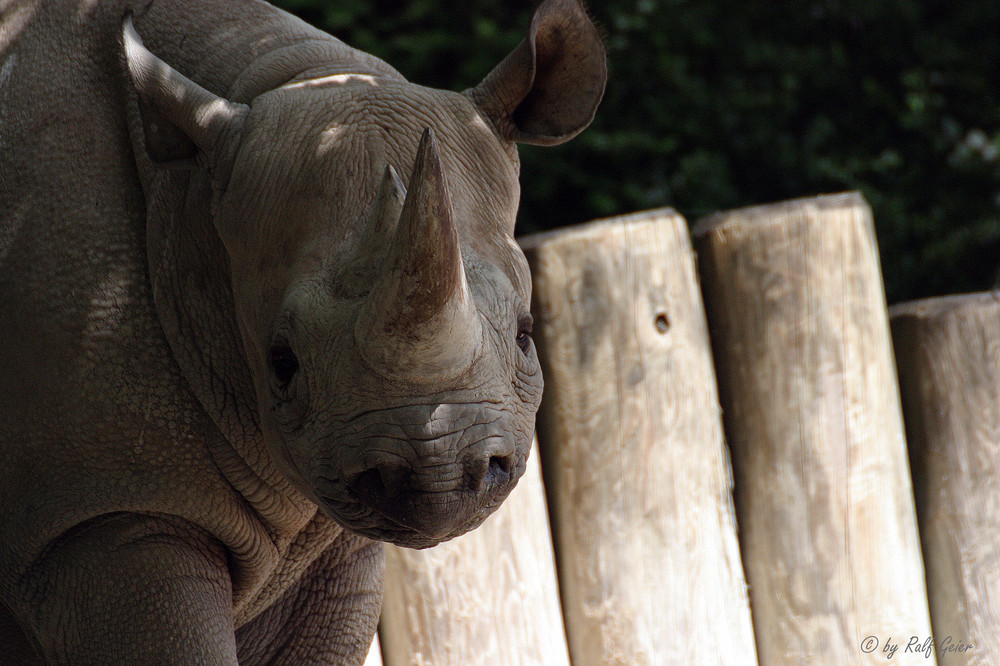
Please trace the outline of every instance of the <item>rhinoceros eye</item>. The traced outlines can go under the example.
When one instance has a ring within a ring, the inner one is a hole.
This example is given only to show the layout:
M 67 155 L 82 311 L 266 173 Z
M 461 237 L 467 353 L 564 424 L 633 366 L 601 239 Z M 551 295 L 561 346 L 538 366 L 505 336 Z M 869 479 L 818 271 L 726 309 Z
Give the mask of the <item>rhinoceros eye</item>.
M 533 321 L 530 315 L 528 315 L 519 319 L 516 341 L 519 347 L 523 353 L 527 354 L 529 350 L 531 342 L 531 336 L 533 325 Z
M 298 361 L 295 355 L 289 347 L 285 344 L 274 344 L 270 350 L 270 363 L 276 381 L 280 386 L 284 386 L 288 384 L 294 376 L 299 367 Z

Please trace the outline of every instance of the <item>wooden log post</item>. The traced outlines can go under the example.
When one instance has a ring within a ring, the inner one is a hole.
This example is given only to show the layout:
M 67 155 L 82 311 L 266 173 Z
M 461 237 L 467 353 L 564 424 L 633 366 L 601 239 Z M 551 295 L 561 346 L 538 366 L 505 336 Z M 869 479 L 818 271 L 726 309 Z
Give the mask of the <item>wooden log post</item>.
M 385 592 L 380 627 L 384 661 L 387 666 L 537 666 L 570 666 L 560 607 L 552 544 L 536 444 L 519 484 L 499 509 L 477 530 L 430 549 L 417 551 L 386 545 Z
M 917 301 L 894 306 L 890 311 L 893 338 L 914 477 L 914 488 L 927 573 L 931 618 L 941 666 L 1000 665 L 1000 481 L 1000 294 L 982 293 Z
M 547 383 L 539 420 L 539 438 L 556 539 L 560 584 L 573 666 L 729 665 L 756 664 L 752 629 L 735 528 L 731 494 L 732 478 L 723 439 L 710 351 L 686 222 L 672 210 L 659 210 L 523 239 L 532 269 L 535 288 L 536 339 Z
M 698 222 L 693 231 L 717 369 L 725 426 L 735 468 L 737 513 L 760 662 L 772 666 L 788 664 L 934 664 L 926 648 L 930 626 L 903 427 L 883 289 L 870 209 L 859 194 L 849 194 L 800 200 L 719 214 Z

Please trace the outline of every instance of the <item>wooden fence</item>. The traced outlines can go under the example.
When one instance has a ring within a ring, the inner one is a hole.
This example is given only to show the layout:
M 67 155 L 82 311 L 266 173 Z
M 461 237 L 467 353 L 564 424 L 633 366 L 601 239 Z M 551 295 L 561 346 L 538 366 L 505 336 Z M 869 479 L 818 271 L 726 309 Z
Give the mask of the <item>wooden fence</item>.
M 383 622 L 368 663 L 395 666 L 557 665 L 600 666 L 867 664 L 1000 664 L 1000 297 L 988 293 L 886 306 L 870 210 L 859 194 L 846 194 L 731 211 L 689 225 L 671 209 L 641 213 L 523 239 L 535 282 L 536 338 L 547 381 L 530 468 L 504 506 L 477 531 L 426 552 L 388 548 Z

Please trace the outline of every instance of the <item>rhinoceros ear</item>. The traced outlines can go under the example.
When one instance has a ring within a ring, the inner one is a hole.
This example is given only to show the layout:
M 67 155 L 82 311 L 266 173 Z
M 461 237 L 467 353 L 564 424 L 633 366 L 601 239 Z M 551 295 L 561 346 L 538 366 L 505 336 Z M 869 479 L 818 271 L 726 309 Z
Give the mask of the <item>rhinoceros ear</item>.
M 538 145 L 555 145 L 571 139 L 588 126 L 593 118 L 604 91 L 607 75 L 605 50 L 597 30 L 587 15 L 579 0 L 546 0 L 536 11 L 531 21 L 527 37 L 478 85 L 464 92 L 492 122 L 502 136 L 509 140 Z
M 128 13 L 123 22 L 123 37 L 127 67 L 139 99 L 146 149 L 154 162 L 192 163 L 195 157 L 211 172 L 214 180 L 224 186 L 228 180 L 248 109 L 246 105 L 232 103 L 212 93 L 184 76 L 146 49 L 133 25 L 132 16 Z

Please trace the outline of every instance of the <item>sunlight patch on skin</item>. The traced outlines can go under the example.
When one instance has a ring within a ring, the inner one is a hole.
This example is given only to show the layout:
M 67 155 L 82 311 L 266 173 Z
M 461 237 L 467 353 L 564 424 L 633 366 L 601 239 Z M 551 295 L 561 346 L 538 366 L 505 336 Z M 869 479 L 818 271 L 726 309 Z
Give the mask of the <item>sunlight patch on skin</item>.
M 0 91 L 2 91 L 6 85 L 10 77 L 17 60 L 17 55 L 13 53 L 0 68 Z M 0 40 L 0 49 L 4 43 Z
M 477 115 L 472 116 L 471 125 L 477 128 L 482 130 L 488 134 L 493 132 L 492 128 L 490 127 L 482 117 L 482 116 L 477 114 Z
M 317 156 L 323 155 L 334 147 L 340 135 L 344 133 L 346 127 L 342 125 L 336 125 L 326 129 L 321 132 L 319 141 L 316 150 Z
M 218 118 L 224 121 L 232 117 L 233 113 L 231 104 L 225 99 L 218 98 L 202 106 L 195 111 L 195 120 L 197 125 L 203 127 L 209 126 L 212 120 Z
M 101 283 L 100 287 L 90 302 L 87 317 L 86 339 L 93 340 L 105 337 L 127 320 L 128 308 L 131 301 L 129 279 L 124 269 L 119 269 L 109 274 Z
M 375 87 L 379 87 L 379 79 L 375 76 L 359 74 L 339 74 L 333 75 L 289 83 L 280 87 L 283 89 L 298 89 L 319 88 L 331 85 L 346 85 L 350 83 L 363 83 Z
M 435 407 L 432 411 L 429 418 L 428 423 L 439 420 L 447 420 L 451 418 L 455 411 L 452 405 L 444 403 Z
M 3 12 L 8 14 L 3 17 L 4 29 L 0 31 L 0 52 L 6 52 L 8 45 L 12 43 L 19 35 L 21 31 L 33 16 L 37 9 L 37 5 L 28 5 L 10 10 L 6 7 L 2 7 Z

